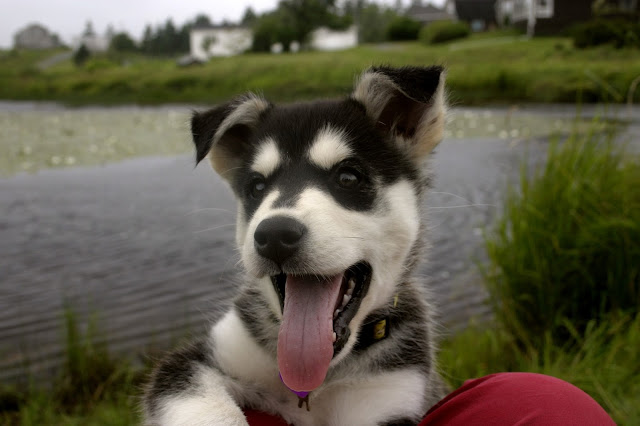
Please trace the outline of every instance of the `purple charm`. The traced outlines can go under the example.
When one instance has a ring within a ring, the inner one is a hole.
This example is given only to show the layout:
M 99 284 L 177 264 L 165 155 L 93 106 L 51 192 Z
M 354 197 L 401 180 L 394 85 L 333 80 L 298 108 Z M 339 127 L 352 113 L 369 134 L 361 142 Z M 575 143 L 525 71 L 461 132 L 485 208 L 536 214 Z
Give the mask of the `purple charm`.
M 282 381 L 289 390 L 295 394 L 300 398 L 304 398 L 308 396 L 310 392 L 306 391 L 296 391 L 288 387 L 284 382 L 280 373 L 279 374 L 280 380 Z

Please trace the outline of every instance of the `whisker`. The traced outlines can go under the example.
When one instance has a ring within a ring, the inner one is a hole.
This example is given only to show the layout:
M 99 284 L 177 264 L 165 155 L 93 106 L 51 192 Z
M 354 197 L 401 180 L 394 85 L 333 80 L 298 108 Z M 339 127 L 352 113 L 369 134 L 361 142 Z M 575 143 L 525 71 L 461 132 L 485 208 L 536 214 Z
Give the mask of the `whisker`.
M 464 197 L 457 194 L 452 193 L 448 192 L 436 191 L 429 191 L 429 194 L 436 194 L 449 195 L 460 199 L 467 202 L 468 203 L 472 202 L 471 201 Z
M 231 226 L 235 226 L 235 223 L 231 223 L 229 224 L 225 224 L 209 228 L 197 231 L 194 231 L 194 234 L 201 233 L 218 229 L 224 227 Z
M 188 215 L 198 213 L 204 211 L 219 211 L 228 213 L 233 214 L 235 214 L 235 212 L 227 209 L 217 208 L 200 208 L 202 209 L 197 209 L 187 213 Z
M 466 205 L 447 206 L 431 207 L 427 207 L 427 210 L 452 209 L 456 208 L 471 207 L 497 207 L 497 205 L 493 204 L 468 204 Z

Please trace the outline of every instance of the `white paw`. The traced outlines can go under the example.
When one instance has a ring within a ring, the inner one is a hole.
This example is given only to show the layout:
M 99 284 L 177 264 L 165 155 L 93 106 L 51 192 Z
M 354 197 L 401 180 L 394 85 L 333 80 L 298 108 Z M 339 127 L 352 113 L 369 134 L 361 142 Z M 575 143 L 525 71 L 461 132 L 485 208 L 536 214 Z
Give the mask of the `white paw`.
M 215 402 L 217 401 L 204 401 L 200 398 L 178 400 L 164 407 L 158 424 L 162 426 L 248 426 L 248 423 L 241 409 L 234 404 Z

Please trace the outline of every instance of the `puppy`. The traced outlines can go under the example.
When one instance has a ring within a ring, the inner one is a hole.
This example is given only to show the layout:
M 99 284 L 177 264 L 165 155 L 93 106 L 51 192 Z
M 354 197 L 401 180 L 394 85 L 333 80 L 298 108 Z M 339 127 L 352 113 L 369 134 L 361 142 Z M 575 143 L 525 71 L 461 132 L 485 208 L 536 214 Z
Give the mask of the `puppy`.
M 442 398 L 446 390 L 437 372 L 431 308 L 422 284 L 412 278 L 424 247 L 421 235 L 424 227 L 420 207 L 429 181 L 425 162 L 442 137 L 446 111 L 443 70 L 439 67 L 374 67 L 363 73 L 348 98 L 278 106 L 250 93 L 210 110 L 193 114 L 191 125 L 198 163 L 208 156 L 215 171 L 228 182 L 237 199 L 236 241 L 246 273 L 245 283 L 228 311 L 212 328 L 204 339 L 169 355 L 155 370 L 143 400 L 147 425 L 246 425 L 244 407 L 276 414 L 292 425 L 394 425 L 417 424 L 431 406 Z

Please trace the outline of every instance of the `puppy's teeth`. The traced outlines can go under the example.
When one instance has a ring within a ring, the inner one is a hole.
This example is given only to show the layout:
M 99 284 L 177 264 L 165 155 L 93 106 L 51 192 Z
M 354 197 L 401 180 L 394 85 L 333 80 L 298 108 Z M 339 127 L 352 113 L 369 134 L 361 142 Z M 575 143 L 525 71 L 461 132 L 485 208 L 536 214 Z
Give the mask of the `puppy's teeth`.
M 343 297 L 342 306 L 346 306 L 346 305 L 349 301 L 351 298 L 351 296 L 346 294 Z
M 333 332 L 332 337 L 332 341 L 335 343 L 337 340 L 337 336 L 336 332 Z
M 333 315 L 334 320 L 336 317 L 337 319 L 338 314 L 339 315 L 341 311 L 341 309 L 337 308 L 339 309 L 336 309 Z
M 348 286 L 349 284 L 349 289 L 353 290 L 355 287 L 355 282 L 353 278 L 352 277 L 349 281 Z
M 350 296 L 352 296 L 354 290 L 351 286 L 347 291 L 346 294 Z

